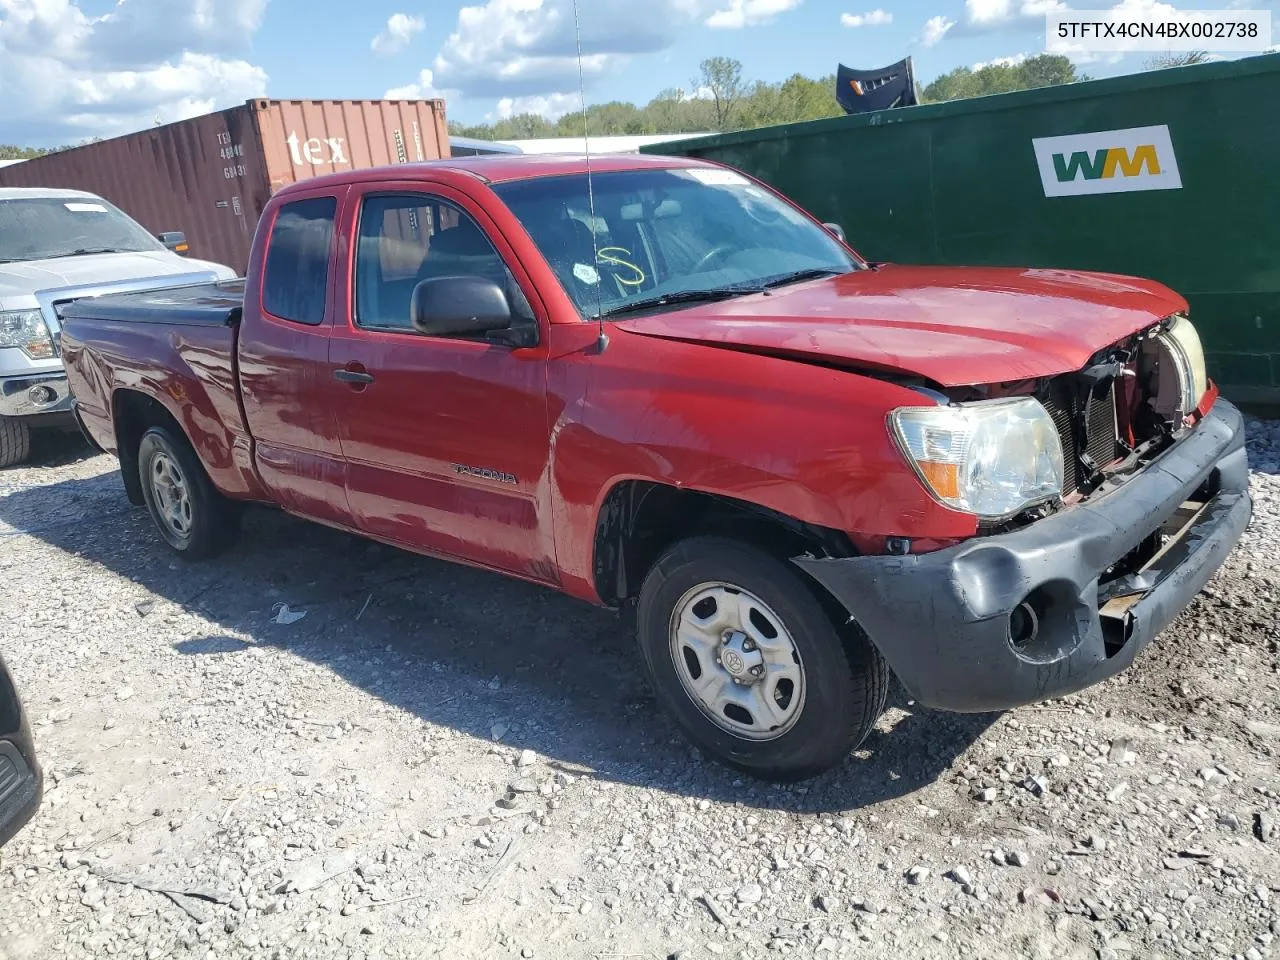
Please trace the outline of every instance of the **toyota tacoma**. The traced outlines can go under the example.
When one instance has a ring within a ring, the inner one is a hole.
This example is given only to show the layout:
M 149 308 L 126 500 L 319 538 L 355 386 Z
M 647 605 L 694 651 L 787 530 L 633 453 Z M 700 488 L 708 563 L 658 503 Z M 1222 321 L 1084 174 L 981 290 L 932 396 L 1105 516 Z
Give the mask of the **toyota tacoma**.
M 709 755 L 763 778 L 804 779 L 843 761 L 882 713 L 890 671 L 919 704 L 951 711 L 995 711 L 1076 692 L 1120 672 L 1176 617 L 1223 562 L 1251 518 L 1242 418 L 1210 381 L 1186 300 L 1162 284 L 1134 277 L 1063 270 L 923 267 L 868 262 L 825 225 L 762 183 L 722 165 L 684 158 L 597 156 L 468 158 L 343 173 L 285 187 L 266 205 L 243 281 L 77 300 L 65 309 L 62 344 L 77 415 L 97 446 L 118 456 L 128 497 L 149 510 L 160 537 L 184 558 L 210 557 L 231 542 L 241 504 L 260 503 L 396 546 L 521 578 L 605 607 L 635 606 L 639 657 L 662 705 L 686 736 Z

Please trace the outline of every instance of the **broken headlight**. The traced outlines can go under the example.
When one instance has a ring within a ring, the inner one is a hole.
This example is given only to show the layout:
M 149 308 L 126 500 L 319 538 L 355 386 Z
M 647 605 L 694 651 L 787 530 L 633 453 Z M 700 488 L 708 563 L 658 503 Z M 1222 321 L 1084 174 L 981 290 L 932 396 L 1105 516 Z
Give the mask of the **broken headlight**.
M 1142 366 L 1146 375 L 1151 406 L 1165 422 L 1177 423 L 1196 409 L 1208 389 L 1208 380 L 1204 354 L 1200 339 L 1195 327 L 1185 315 L 1179 314 L 1172 317 L 1167 327 L 1146 342 L 1143 348 Z

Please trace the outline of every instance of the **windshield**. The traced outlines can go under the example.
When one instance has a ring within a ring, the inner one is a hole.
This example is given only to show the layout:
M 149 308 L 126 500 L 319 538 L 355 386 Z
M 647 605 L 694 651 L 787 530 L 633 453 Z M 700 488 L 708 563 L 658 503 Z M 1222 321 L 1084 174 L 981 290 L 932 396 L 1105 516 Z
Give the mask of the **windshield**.
M 95 253 L 152 251 L 166 249 L 141 226 L 116 208 L 97 198 L 74 197 L 29 197 L 0 200 L 0 262 L 28 261 Z
M 793 279 L 844 273 L 863 267 L 830 233 L 778 197 L 735 172 L 723 169 L 689 168 L 610 172 L 592 175 L 595 219 L 590 216 L 587 177 L 575 174 L 498 184 L 493 188 L 524 225 L 584 317 L 622 314 L 634 303 L 636 310 L 688 302 L 705 293 L 709 298 L 753 291 Z

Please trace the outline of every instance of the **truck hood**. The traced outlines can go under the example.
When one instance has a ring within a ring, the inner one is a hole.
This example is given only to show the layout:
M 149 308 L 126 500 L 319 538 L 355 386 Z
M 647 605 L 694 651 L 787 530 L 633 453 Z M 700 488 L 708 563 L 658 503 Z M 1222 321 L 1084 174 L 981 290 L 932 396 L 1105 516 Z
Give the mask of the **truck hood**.
M 230 274 L 228 269 L 212 263 L 180 257 L 167 251 L 142 252 L 92 255 L 0 264 L 0 307 L 13 298 L 29 298 L 39 293 L 70 288 L 90 287 L 124 281 L 151 278 L 163 279 L 189 274 L 195 283 L 215 278 L 219 273 Z
M 1188 307 L 1184 299 L 1162 284 L 1127 276 L 1041 269 L 886 266 L 833 278 L 808 282 L 721 302 L 620 321 L 618 328 L 646 336 L 922 376 L 946 387 L 1054 376 L 1079 369 L 1099 350 Z

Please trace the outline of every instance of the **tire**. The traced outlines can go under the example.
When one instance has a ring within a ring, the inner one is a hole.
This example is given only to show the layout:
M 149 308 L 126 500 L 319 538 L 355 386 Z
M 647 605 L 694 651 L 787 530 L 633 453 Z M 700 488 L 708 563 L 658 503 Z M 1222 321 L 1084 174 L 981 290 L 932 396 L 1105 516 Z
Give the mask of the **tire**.
M 29 425 L 21 418 L 11 417 L 0 417 L 0 467 L 7 467 L 25 462 L 30 454 L 31 433 Z
M 883 710 L 888 686 L 887 665 L 872 644 L 857 630 L 841 631 L 804 575 L 762 551 L 740 541 L 710 536 L 679 541 L 658 560 L 642 586 L 637 609 L 637 637 L 658 701 L 688 739 L 708 757 L 764 780 L 789 782 L 810 778 L 839 765 L 865 739 Z M 732 622 L 736 605 L 739 627 L 746 609 L 747 630 L 725 628 L 725 618 Z M 711 694 L 702 697 L 693 689 L 705 681 Z M 713 700 L 724 705 L 719 710 L 710 707 Z M 672 630 L 678 617 L 683 630 Z
M 148 429 L 141 438 L 138 453 L 138 470 L 145 502 L 154 524 L 163 539 L 174 552 L 185 559 L 194 561 L 216 556 L 233 543 L 238 532 L 239 509 L 215 489 L 187 440 L 164 427 L 156 426 Z

